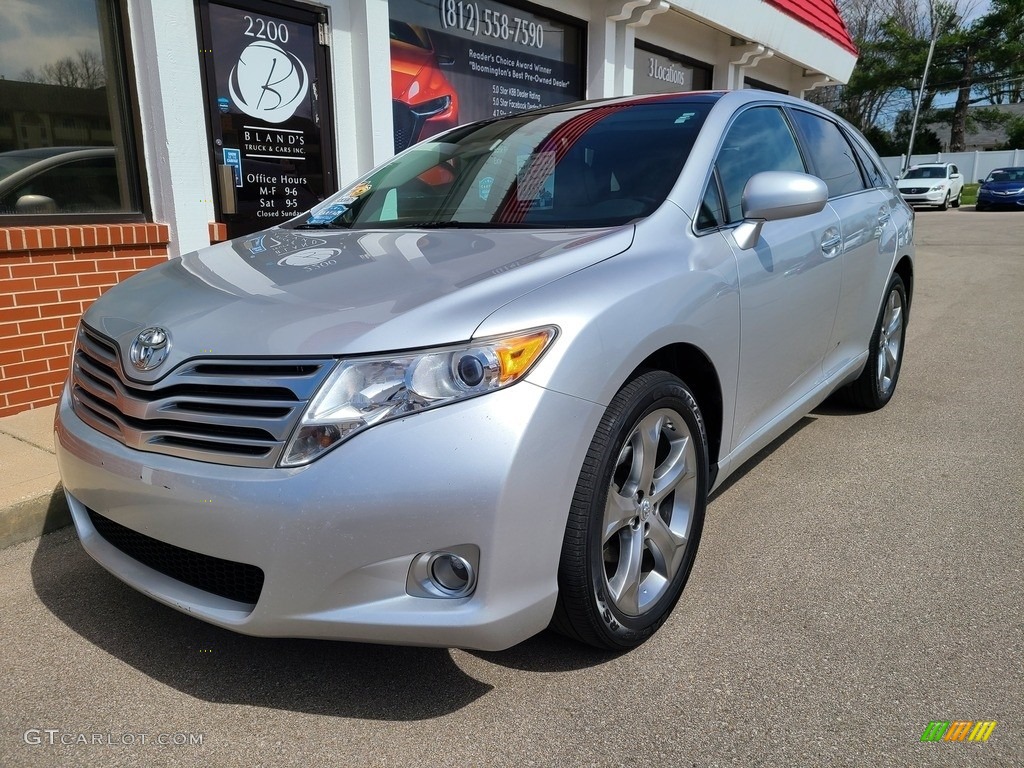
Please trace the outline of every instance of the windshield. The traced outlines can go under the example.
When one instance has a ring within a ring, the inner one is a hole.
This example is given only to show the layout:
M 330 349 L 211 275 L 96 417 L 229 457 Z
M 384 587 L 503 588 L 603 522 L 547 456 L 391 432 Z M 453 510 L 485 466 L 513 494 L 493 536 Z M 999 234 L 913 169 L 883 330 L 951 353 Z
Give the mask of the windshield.
M 1020 181 L 1024 182 L 1024 168 L 1008 168 L 1006 169 L 997 169 L 991 172 L 985 182 L 1009 182 Z
M 303 228 L 338 227 L 352 229 L 439 227 L 588 227 L 620 225 L 650 214 L 663 202 L 676 180 L 711 106 L 710 102 L 664 102 L 601 106 L 574 110 L 529 114 L 467 126 L 410 148 L 294 223 Z
M 907 171 L 904 177 L 906 179 L 941 179 L 946 178 L 946 167 L 924 167 L 922 168 L 913 168 Z

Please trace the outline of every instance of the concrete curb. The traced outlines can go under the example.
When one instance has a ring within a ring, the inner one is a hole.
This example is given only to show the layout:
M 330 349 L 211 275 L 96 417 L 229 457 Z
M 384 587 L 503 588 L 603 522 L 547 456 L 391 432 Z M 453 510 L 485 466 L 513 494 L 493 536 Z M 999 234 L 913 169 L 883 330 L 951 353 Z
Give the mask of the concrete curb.
M 60 482 L 53 440 L 54 405 L 22 412 L 8 417 L 0 418 L 0 549 L 29 540 L 70 524 L 70 514 Z
M 0 510 L 0 550 L 27 541 L 71 524 L 71 516 L 62 487 L 59 485 L 49 493 L 24 500 Z

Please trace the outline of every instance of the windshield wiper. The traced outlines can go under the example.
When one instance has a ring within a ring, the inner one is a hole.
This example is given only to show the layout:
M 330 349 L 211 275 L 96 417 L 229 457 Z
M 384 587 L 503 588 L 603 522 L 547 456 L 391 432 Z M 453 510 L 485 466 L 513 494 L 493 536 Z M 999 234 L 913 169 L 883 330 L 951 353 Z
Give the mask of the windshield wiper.
M 395 222 L 399 227 L 413 229 L 432 229 L 455 228 L 477 228 L 487 226 L 490 222 L 470 222 L 455 220 L 432 220 L 434 221 L 416 222 Z
M 317 229 L 345 229 L 350 228 L 350 225 L 339 223 L 335 221 L 320 223 L 305 223 L 297 225 L 295 229 L 304 229 L 308 230 Z
M 470 221 L 449 220 L 437 220 L 421 222 L 405 222 L 401 221 L 388 223 L 389 227 L 405 229 L 444 229 L 448 228 L 457 229 L 538 229 L 539 225 L 533 222 Z M 368 224 L 364 226 L 372 226 Z

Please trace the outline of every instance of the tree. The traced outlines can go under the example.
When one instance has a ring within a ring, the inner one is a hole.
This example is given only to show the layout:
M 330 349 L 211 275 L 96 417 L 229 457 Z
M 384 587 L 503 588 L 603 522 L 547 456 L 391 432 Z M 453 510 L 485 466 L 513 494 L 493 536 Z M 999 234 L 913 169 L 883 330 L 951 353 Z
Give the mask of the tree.
M 981 75 L 983 82 L 980 93 L 988 103 L 996 104 L 1024 102 L 1024 0 L 993 0 L 991 12 L 980 20 L 981 34 L 993 41 L 991 60 L 982 63 Z
M 967 129 L 971 120 L 993 124 L 1001 121 L 1001 116 L 980 113 L 969 107 L 990 99 L 983 85 L 994 85 L 1012 71 L 1020 72 L 1024 61 L 1024 0 L 993 0 L 989 12 L 970 25 L 951 24 L 949 32 L 941 36 L 936 51 L 936 59 L 941 62 L 936 72 L 934 87 L 936 91 L 955 91 L 956 99 L 950 118 L 950 151 L 963 151 Z
M 864 132 L 872 125 L 882 130 L 892 125 L 899 115 L 914 108 L 918 88 L 935 19 L 918 0 L 839 0 L 840 11 L 861 53 L 848 84 L 812 92 L 811 99 L 839 113 Z M 956 13 L 956 7 L 966 0 L 958 0 L 956 4 L 940 3 L 938 9 L 941 17 Z M 921 108 L 927 110 L 935 95 L 927 91 Z
M 1007 126 L 1007 132 L 1008 140 L 1006 149 L 1018 149 L 1024 147 L 1024 118 L 1018 117 L 1012 119 Z
M 972 22 L 967 22 L 974 3 L 963 0 L 924 3 L 917 0 L 840 0 L 839 6 L 861 53 L 848 85 L 813 94 L 814 100 L 831 107 L 866 132 L 870 126 L 895 128 L 898 116 L 915 108 L 928 48 L 934 34 L 936 43 L 934 57 L 920 105 L 922 123 L 947 118 L 951 126 L 949 146 L 952 151 L 962 150 L 971 120 L 989 124 L 1001 118 L 969 108 L 978 103 L 1009 103 L 1024 100 L 1024 0 L 992 0 L 989 12 Z M 953 110 L 931 112 L 937 95 L 947 93 L 957 94 Z
M 40 67 L 38 72 L 30 68 L 23 71 L 20 77 L 24 81 L 78 88 L 93 89 L 103 87 L 106 83 L 106 75 L 102 59 L 95 51 L 84 49 L 78 51 L 74 57 L 68 56 Z

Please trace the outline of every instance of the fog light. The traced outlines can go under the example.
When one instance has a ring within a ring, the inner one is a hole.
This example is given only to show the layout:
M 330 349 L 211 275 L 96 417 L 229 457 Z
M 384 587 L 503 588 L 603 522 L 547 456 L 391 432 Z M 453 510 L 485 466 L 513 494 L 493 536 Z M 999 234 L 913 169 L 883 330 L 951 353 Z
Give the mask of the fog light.
M 463 558 L 449 553 L 432 556 L 429 568 L 430 578 L 439 589 L 454 594 L 466 594 L 471 589 L 474 579 L 474 574 L 471 564 Z
M 471 595 L 476 587 L 479 556 L 479 548 L 469 544 L 450 547 L 443 550 L 419 554 L 413 559 L 407 581 L 407 592 L 411 595 L 419 597 L 442 598 L 461 598 Z

